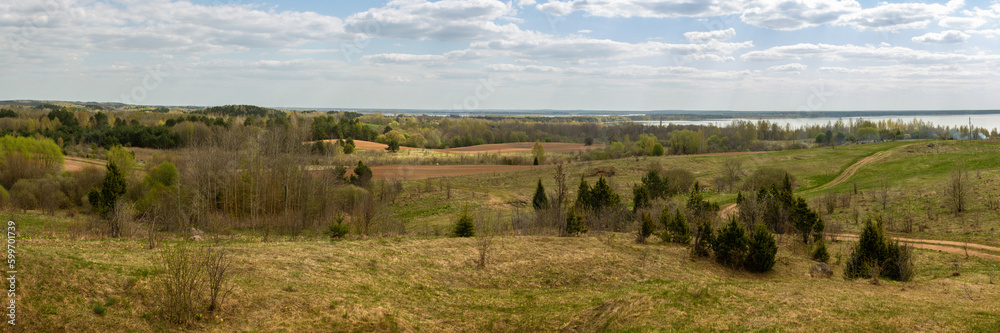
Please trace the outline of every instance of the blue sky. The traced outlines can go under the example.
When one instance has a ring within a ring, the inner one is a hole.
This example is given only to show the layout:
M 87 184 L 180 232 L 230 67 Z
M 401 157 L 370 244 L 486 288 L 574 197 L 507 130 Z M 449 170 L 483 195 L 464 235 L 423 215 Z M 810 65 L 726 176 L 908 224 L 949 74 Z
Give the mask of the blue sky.
M 949 109 L 1000 109 L 1000 4 L 994 0 L 969 1 L 743 0 L 414 0 L 383 1 L 119 0 L 16 0 L 0 5 L 0 99 L 41 99 L 126 102 L 136 104 L 189 105 L 253 104 L 276 107 L 436 109 L 440 110 L 509 109 L 674 110 L 768 110 L 789 111 Z

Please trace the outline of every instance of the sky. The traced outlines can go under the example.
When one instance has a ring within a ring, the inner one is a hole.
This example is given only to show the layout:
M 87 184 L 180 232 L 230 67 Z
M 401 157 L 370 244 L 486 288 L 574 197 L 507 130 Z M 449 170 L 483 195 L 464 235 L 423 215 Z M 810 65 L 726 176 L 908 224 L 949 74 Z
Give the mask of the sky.
M 571 110 L 706 110 L 789 111 L 1000 109 L 1000 4 L 995 0 L 966 1 L 768 0 L 507 0 L 279 1 L 229 0 L 6 0 L 0 3 L 0 99 L 33 99 L 112 102 L 148 105 L 199 105 L 251 104 L 272 107 L 461 110 L 540 109 Z

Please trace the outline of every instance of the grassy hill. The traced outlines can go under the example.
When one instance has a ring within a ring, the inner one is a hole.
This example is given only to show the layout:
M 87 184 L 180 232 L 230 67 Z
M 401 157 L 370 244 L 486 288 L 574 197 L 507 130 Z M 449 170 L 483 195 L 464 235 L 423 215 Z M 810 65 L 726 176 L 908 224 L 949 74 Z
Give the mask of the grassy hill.
M 9 213 L 5 217 L 19 224 L 19 326 L 26 331 L 668 331 L 917 331 L 996 332 L 1000 326 L 1000 263 L 963 255 L 919 249 L 915 251 L 916 279 L 907 283 L 842 279 L 843 266 L 854 242 L 829 242 L 833 278 L 810 278 L 808 248 L 790 236 L 779 237 L 778 261 L 773 271 L 762 275 L 728 270 L 709 260 L 691 258 L 686 247 L 664 243 L 634 244 L 630 233 L 591 233 L 583 237 L 507 236 L 496 237 L 485 268 L 477 268 L 477 239 L 434 237 L 433 233 L 446 233 L 461 206 L 510 207 L 510 202 L 528 202 L 538 179 L 551 189 L 553 166 L 520 171 L 408 181 L 391 213 L 405 222 L 407 236 L 330 241 L 318 233 L 295 237 L 271 236 L 265 240 L 250 230 L 211 235 L 192 247 L 226 247 L 233 256 L 234 286 L 221 311 L 211 313 L 200 307 L 201 319 L 185 327 L 159 319 L 164 308 L 156 285 L 166 275 L 159 261 L 164 250 L 183 244 L 180 235 L 170 235 L 153 250 L 144 239 L 104 239 L 91 236 L 88 219 Z M 1000 147 L 995 141 L 971 142 L 901 142 L 737 155 L 652 157 L 566 164 L 571 198 L 579 179 L 599 169 L 616 171 L 611 183 L 630 202 L 630 189 L 651 163 L 690 170 L 705 185 L 721 173 L 719 167 L 725 159 L 743 158 L 749 170 L 762 166 L 784 167 L 798 179 L 798 192 L 822 208 L 825 198 L 835 197 L 832 213 L 818 207 L 828 227 L 839 224 L 847 233 L 860 229 L 855 219 L 878 216 L 895 219 L 898 227 L 908 217 L 916 227 L 911 233 L 893 233 L 914 238 L 958 240 L 997 246 L 1000 212 L 989 207 L 988 200 L 1000 194 Z M 957 164 L 968 170 L 973 188 L 968 212 L 951 214 L 940 191 Z M 828 189 L 816 190 L 864 160 L 852 175 Z M 736 194 L 705 192 L 709 200 L 732 203 Z M 883 211 L 877 194 L 883 180 L 891 197 Z M 442 186 L 453 188 L 450 201 Z M 997 256 L 999 251 L 981 250 Z

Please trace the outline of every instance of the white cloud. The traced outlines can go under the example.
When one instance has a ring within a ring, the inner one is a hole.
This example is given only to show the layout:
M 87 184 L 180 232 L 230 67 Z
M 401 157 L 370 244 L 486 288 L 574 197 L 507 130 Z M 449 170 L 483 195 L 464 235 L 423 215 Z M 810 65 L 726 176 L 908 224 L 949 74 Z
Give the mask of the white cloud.
M 896 31 L 906 29 L 921 29 L 926 28 L 928 24 L 949 14 L 964 6 L 964 0 L 951 0 L 945 5 L 934 3 L 929 4 L 923 3 L 882 3 L 876 7 L 865 9 L 853 14 L 842 17 L 838 24 L 847 25 L 854 27 L 859 30 L 890 31 Z
M 949 64 L 967 62 L 980 62 L 1000 60 L 999 55 L 951 53 L 939 53 L 888 45 L 884 43 L 878 46 L 870 45 L 865 46 L 818 44 L 801 43 L 801 44 L 773 47 L 765 50 L 748 52 L 742 55 L 741 59 L 745 61 L 796 61 L 806 58 L 817 58 L 827 61 L 885 61 L 901 63 L 940 64 Z
M 974 17 L 946 17 L 939 20 L 938 24 L 943 27 L 953 29 L 974 29 L 979 27 L 987 23 L 986 19 Z
M 725 55 L 729 55 L 738 50 L 754 46 L 752 42 L 728 43 L 714 41 L 703 44 L 672 44 L 657 42 L 628 43 L 605 39 L 596 39 L 580 37 L 558 38 L 541 34 L 525 34 L 512 39 L 483 42 L 475 42 L 471 44 L 471 49 L 486 52 L 494 52 L 494 56 L 522 57 L 538 60 L 574 61 L 583 60 L 613 60 L 630 59 L 654 56 L 671 55 L 683 57 L 690 57 L 696 60 L 704 59 L 711 60 L 716 59 L 725 60 Z M 715 55 L 719 57 L 705 56 Z
M 417 64 L 425 66 L 430 66 L 443 65 L 450 60 L 444 55 L 424 55 L 391 53 L 393 54 L 383 54 L 367 55 L 362 57 L 360 61 L 370 64 L 380 65 L 389 64 Z
M 820 25 L 836 21 L 845 15 L 855 13 L 861 10 L 860 4 L 854 0 L 749 0 L 744 9 L 741 18 L 743 22 L 760 27 L 778 30 L 796 30 Z
M 584 15 L 603 17 L 620 17 L 624 18 L 637 17 L 655 18 L 678 17 L 707 17 L 734 14 L 739 13 L 743 4 L 743 0 L 702 0 L 698 1 L 682 0 L 569 0 L 565 1 L 551 0 L 537 6 L 538 10 L 554 15 L 564 16 L 577 11 L 586 13 Z
M 729 29 L 704 32 L 693 31 L 684 33 L 685 38 L 694 43 L 704 43 L 712 41 L 722 41 L 733 37 L 736 33 L 734 28 L 729 28 Z
M 928 33 L 921 36 L 914 37 L 911 39 L 913 42 L 929 44 L 957 44 L 966 42 L 971 36 L 967 34 L 956 30 L 950 30 L 937 33 Z
M 70 1 L 10 2 L 0 6 L 0 33 L 16 40 L 26 48 L 37 47 L 67 50 L 98 50 L 108 52 L 228 53 L 260 48 L 289 48 L 312 42 L 336 42 L 350 40 L 354 35 L 345 32 L 343 22 L 338 18 L 310 12 L 260 10 L 250 5 L 205 6 L 183 1 L 130 1 L 117 3 Z
M 409 39 L 416 40 L 471 41 L 501 38 L 521 32 L 515 23 L 500 25 L 494 21 L 501 19 L 511 19 L 515 11 L 509 4 L 498 0 L 443 0 L 435 2 L 429 2 L 425 0 L 393 0 L 383 7 L 370 9 L 366 11 L 352 15 L 345 20 L 349 30 L 366 34 L 371 37 Z
M 967 33 L 974 34 L 983 35 L 988 38 L 995 38 L 1000 37 L 1000 29 L 994 29 L 990 30 L 970 30 L 966 31 Z
M 777 72 L 795 73 L 797 74 L 802 72 L 806 70 L 808 66 L 798 63 L 789 63 L 791 64 L 779 65 L 770 67 L 767 69 L 768 71 Z

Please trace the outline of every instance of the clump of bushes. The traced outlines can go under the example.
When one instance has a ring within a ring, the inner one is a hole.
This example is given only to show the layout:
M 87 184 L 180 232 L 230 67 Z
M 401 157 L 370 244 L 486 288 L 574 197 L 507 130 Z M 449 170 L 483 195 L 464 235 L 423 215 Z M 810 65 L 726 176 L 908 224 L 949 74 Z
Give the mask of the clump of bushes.
M 909 247 L 900 245 L 897 241 L 893 241 L 885 236 L 881 223 L 876 223 L 869 219 L 866 223 L 858 242 L 850 255 L 845 267 L 844 275 L 846 279 L 863 278 L 871 278 L 876 279 L 882 277 L 898 281 L 910 281 L 915 275 L 912 252 Z
M 665 242 L 670 242 L 684 244 L 690 243 L 691 239 L 691 231 L 689 226 L 686 221 L 685 216 L 679 210 L 675 210 L 675 213 L 672 218 L 668 208 L 666 206 L 662 212 L 660 217 L 660 221 L 664 228 L 660 236 Z

